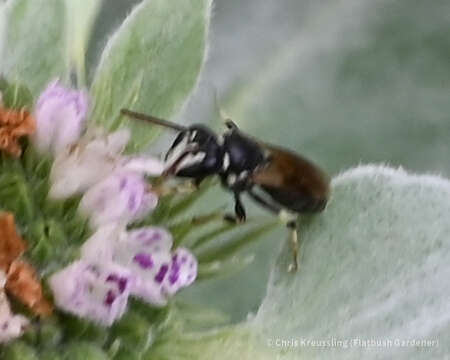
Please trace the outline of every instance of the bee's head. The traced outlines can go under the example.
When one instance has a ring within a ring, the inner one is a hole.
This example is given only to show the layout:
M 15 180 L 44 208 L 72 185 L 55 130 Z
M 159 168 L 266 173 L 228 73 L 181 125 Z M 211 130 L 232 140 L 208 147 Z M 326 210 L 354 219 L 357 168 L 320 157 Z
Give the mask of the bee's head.
M 169 149 L 165 156 L 166 166 L 166 174 L 171 175 L 196 178 L 203 175 L 206 176 L 210 175 L 216 171 L 216 163 L 220 161 L 220 146 L 216 134 L 205 126 L 199 125 L 193 125 L 181 132 L 180 132 Z

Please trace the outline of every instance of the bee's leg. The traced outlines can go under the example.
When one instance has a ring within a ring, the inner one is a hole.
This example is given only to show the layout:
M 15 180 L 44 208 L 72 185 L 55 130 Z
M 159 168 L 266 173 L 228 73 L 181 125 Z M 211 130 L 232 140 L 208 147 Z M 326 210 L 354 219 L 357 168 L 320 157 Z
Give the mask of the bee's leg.
M 235 207 L 235 215 L 226 214 L 224 217 L 225 220 L 234 223 L 242 223 L 246 221 L 246 212 L 240 198 L 240 193 L 236 192 L 234 193 Z
M 165 161 L 167 161 L 170 156 L 174 151 L 177 146 L 184 140 L 187 134 L 187 131 L 183 131 L 178 134 L 173 143 L 167 152 L 164 158 Z
M 187 180 L 179 184 L 174 185 L 170 185 L 166 183 L 157 181 L 156 183 L 152 185 L 152 192 L 156 193 L 160 197 L 177 194 L 189 194 L 197 189 L 196 185 L 191 182 L 192 181 Z
M 206 177 L 204 176 L 200 176 L 194 179 L 193 184 L 196 188 L 197 189 L 199 188 L 201 184 L 205 179 Z
M 291 272 L 295 273 L 298 269 L 299 265 L 298 264 L 299 249 L 298 232 L 297 224 L 296 220 L 290 220 L 286 225 L 290 233 L 290 241 L 292 252 L 293 257 L 293 261 L 289 266 L 287 271 Z
M 266 209 L 278 215 L 281 211 L 281 207 L 280 207 L 275 204 L 269 202 L 251 190 L 250 191 L 249 189 L 248 194 L 253 200 Z
M 289 231 L 290 241 L 293 257 L 293 262 L 289 265 L 288 270 L 290 272 L 296 272 L 298 269 L 298 257 L 299 249 L 298 234 L 297 221 L 290 216 L 289 215 L 287 219 L 281 207 L 269 202 L 264 199 L 257 194 L 250 190 L 248 193 L 251 198 L 256 202 L 265 208 L 274 213 L 279 214 L 281 219 L 285 222 L 286 226 Z

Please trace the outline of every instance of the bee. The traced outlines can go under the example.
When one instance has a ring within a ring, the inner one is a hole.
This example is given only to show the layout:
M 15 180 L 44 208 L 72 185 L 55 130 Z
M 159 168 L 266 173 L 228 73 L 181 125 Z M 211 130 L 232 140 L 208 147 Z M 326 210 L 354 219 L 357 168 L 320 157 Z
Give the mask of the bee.
M 197 186 L 207 177 L 218 175 L 224 188 L 233 193 L 235 205 L 235 215 L 227 216 L 227 220 L 238 223 L 246 221 L 246 211 L 241 199 L 242 194 L 246 194 L 258 204 L 273 213 L 279 215 L 286 212 L 292 215 L 286 223 L 290 233 L 293 261 L 289 267 L 289 271 L 297 271 L 299 246 L 297 220 L 299 214 L 321 212 L 326 206 L 330 192 L 329 177 L 317 166 L 300 155 L 287 149 L 260 141 L 242 132 L 232 120 L 225 120 L 227 131 L 220 136 L 204 125 L 196 124 L 187 127 L 152 116 L 125 109 L 121 109 L 123 115 L 142 120 L 168 128 L 179 133 L 165 155 L 166 167 L 164 175 L 192 179 Z

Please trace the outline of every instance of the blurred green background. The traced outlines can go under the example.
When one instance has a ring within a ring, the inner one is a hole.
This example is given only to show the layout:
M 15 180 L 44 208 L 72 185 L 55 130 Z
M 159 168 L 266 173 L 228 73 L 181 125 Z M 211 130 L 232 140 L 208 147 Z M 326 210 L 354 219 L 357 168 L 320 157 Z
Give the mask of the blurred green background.
M 332 175 L 361 163 L 380 162 L 403 167 L 414 172 L 450 175 L 450 101 L 450 1 L 441 0 L 426 1 L 414 0 L 321 0 L 215 0 L 210 32 L 210 50 L 199 85 L 178 121 L 209 123 L 220 129 L 213 93 L 217 90 L 220 105 L 244 130 L 266 140 L 297 150 L 318 163 Z M 243 272 L 221 280 L 202 284 L 183 293 L 184 299 L 217 306 L 237 321 L 256 310 L 264 293 L 270 268 L 286 235 L 281 227 L 248 250 L 256 253 L 255 262 Z M 88 54 L 91 74 L 109 35 L 118 26 L 138 0 L 109 0 L 104 2 Z M 198 211 L 208 207 L 211 200 L 232 206 L 232 200 L 216 191 L 198 204 Z M 259 209 L 249 206 L 250 218 L 260 214 Z

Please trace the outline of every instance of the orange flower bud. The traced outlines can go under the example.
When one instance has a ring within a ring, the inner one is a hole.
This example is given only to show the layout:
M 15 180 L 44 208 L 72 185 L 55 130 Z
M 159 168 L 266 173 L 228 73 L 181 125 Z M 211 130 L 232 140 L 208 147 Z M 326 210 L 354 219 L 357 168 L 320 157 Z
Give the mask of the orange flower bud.
M 0 106 L 0 150 L 5 152 L 15 157 L 17 157 L 21 155 L 22 150 L 18 142 L 19 138 L 24 136 L 34 134 L 36 126 L 34 117 L 29 112 L 23 109 L 19 110 L 7 109 Z

